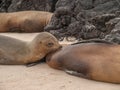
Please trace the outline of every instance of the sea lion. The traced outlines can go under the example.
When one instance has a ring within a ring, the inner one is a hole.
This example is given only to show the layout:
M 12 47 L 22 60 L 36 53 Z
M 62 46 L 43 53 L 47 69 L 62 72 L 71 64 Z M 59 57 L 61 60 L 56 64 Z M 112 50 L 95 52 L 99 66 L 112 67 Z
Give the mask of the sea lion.
M 47 55 L 46 60 L 47 64 L 51 67 L 56 69 L 63 70 L 68 73 L 72 75 L 74 75 L 82 77 L 93 80 L 101 81 L 106 82 L 116 83 L 120 83 L 120 50 L 120 45 L 107 42 L 102 41 L 104 42 L 99 41 L 97 42 L 93 42 L 87 41 L 89 42 L 80 43 L 66 46 L 54 52 Z
M 38 34 L 32 41 L 28 42 L 27 42 L 13 38 L 6 36 L 4 36 L 0 35 L 0 64 L 8 65 L 12 65 L 25 64 L 35 62 L 43 58 L 44 56 L 52 51 L 53 51 L 61 47 L 61 45 L 59 44 L 57 39 L 51 34 L 47 32 L 42 32 Z
M 53 13 L 42 11 L 21 11 L 17 12 L 5 13 L 0 13 L 0 32 L 30 32 L 28 33 L 33 32 L 40 32 L 44 31 L 44 27 L 49 23 L 53 14 Z

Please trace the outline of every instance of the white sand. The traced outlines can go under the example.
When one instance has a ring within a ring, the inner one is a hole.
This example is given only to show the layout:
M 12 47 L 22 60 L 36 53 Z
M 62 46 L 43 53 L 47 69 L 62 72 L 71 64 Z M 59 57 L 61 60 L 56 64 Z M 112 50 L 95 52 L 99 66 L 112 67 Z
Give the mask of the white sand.
M 85 79 L 82 78 L 69 75 L 62 71 L 53 69 L 48 66 L 48 65 L 44 63 L 31 67 L 27 67 L 23 65 L 0 65 L 0 90 L 120 90 L 120 84 L 114 84 L 99 82 L 94 81 Z M 37 34 L 26 34 L 26 36 L 25 36 L 22 34 L 13 34 L 5 34 L 14 37 L 21 39 L 23 39 L 29 41 Z

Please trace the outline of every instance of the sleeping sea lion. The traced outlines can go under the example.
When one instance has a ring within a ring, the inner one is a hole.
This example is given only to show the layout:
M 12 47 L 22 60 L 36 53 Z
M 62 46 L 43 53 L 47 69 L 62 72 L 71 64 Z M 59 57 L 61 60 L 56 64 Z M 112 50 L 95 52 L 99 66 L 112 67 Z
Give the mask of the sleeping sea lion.
M 25 64 L 35 62 L 43 58 L 44 56 L 52 51 L 53 51 L 61 47 L 61 46 L 58 42 L 58 40 L 51 34 L 46 32 L 42 32 L 38 34 L 32 41 L 28 42 L 27 42 L 13 38 L 6 36 L 4 36 L 0 35 L 0 64 L 8 65 L 12 64 L 10 65 L 16 64 L 14 65 L 21 64 Z
M 44 31 L 44 27 L 49 23 L 53 14 L 53 13 L 42 11 L 20 11 L 18 12 L 4 13 L 0 13 L 0 32 L 40 32 Z
M 104 42 L 99 41 L 93 42 L 87 41 L 89 42 L 80 43 L 66 46 L 54 52 L 47 55 L 46 60 L 47 64 L 51 67 L 57 69 L 63 70 L 68 73 L 74 75 L 82 77 L 89 79 L 106 82 L 116 83 L 120 83 L 120 50 L 120 45 L 115 44 L 103 41 Z

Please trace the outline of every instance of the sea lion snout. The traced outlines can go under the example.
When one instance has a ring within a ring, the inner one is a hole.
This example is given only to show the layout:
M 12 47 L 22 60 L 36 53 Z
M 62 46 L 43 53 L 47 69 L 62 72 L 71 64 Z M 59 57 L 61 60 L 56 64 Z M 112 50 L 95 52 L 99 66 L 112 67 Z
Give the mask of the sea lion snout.
M 58 49 L 57 47 L 54 51 L 53 49 L 53 53 L 55 51 L 61 50 L 61 49 L 63 46 L 59 44 Z
M 52 51 L 54 51 L 58 50 L 62 48 L 62 47 L 63 46 L 58 43 L 53 46 L 54 50 Z

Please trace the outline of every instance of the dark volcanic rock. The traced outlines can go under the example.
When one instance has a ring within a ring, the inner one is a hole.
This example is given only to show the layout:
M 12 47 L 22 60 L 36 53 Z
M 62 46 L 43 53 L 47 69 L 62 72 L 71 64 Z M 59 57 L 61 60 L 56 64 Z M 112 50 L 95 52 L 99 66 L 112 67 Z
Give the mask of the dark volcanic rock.
M 49 0 L 43 0 L 45 1 L 41 0 L 12 0 L 12 3 L 8 9 L 8 12 L 18 11 L 29 10 L 34 10 L 47 11 L 51 11 L 51 1 Z
M 44 29 L 47 31 L 54 31 L 55 36 L 57 32 L 59 38 L 65 36 L 63 37 L 73 36 L 78 39 L 80 40 L 81 38 L 83 39 L 87 39 L 98 38 L 103 39 L 107 37 L 106 35 L 111 35 L 111 32 L 115 30 L 113 29 L 118 30 L 119 28 L 120 27 L 116 24 L 120 21 L 116 18 L 120 15 L 119 9 L 120 11 L 120 0 L 58 0 L 58 2 L 56 4 L 56 9 L 55 14 L 52 19 L 48 26 Z M 108 40 L 108 39 L 109 38 L 105 39 Z M 118 34 L 117 37 L 119 36 Z M 116 28 L 118 29 L 115 29 Z
M 61 34 L 65 36 L 65 37 L 72 36 L 76 37 L 78 39 L 82 38 L 83 39 L 101 38 L 105 38 L 104 37 L 108 31 L 111 32 L 108 30 L 107 29 L 105 23 L 109 21 L 109 20 L 114 18 L 117 16 L 114 14 L 100 14 L 98 15 L 97 13 L 93 12 L 87 12 L 83 10 L 80 12 L 75 16 L 73 11 L 72 13 L 69 7 L 61 7 L 59 8 L 55 11 L 55 12 L 53 17 L 51 21 L 45 29 L 47 31 L 56 30 L 56 33 L 59 33 L 59 38 Z M 60 30 L 64 30 L 62 31 L 60 33 Z
M 53 12 L 55 9 L 55 4 L 56 4 L 58 0 L 1 0 L 0 3 L 0 11 L 3 12 L 13 12 L 18 11 L 33 10 L 48 11 Z
M 8 7 L 9 7 L 12 2 L 12 0 L 0 0 L 0 12 L 7 12 Z
M 111 20 L 106 24 L 108 25 L 108 29 L 111 29 L 111 31 L 107 36 L 106 34 L 105 40 L 106 40 L 120 44 L 120 18 L 116 18 Z
M 109 21 L 111 19 L 115 18 L 116 17 L 115 14 L 102 14 L 104 15 L 99 15 L 94 17 L 91 19 L 92 23 L 92 24 L 96 26 L 97 30 L 101 30 L 100 31 L 105 33 L 107 32 L 109 32 L 111 31 L 107 29 L 105 23 Z
M 120 0 L 94 0 L 94 8 L 92 9 L 93 11 L 106 13 L 107 11 L 107 13 L 114 12 L 118 10 L 120 10 Z
M 119 24 L 120 20 L 120 18 L 118 17 L 113 19 L 112 19 L 108 22 L 104 23 L 106 24 L 106 28 L 110 31 L 111 31 L 115 28 L 120 28 L 118 25 L 115 24 Z

